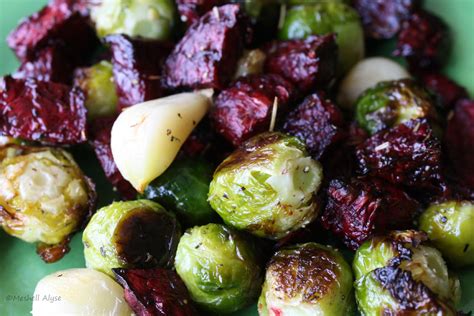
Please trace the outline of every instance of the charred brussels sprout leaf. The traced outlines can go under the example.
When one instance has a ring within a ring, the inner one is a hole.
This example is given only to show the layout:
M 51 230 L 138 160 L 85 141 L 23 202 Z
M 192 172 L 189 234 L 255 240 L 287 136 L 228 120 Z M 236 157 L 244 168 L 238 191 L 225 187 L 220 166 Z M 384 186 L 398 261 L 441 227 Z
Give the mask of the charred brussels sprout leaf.
M 184 282 L 190 293 L 192 299 L 204 309 L 221 314 L 235 311 L 250 303 L 259 293 L 262 279 L 261 270 L 257 257 L 258 253 L 254 243 L 243 235 L 222 225 L 216 224 L 209 224 L 204 226 L 195 227 L 187 231 L 180 240 L 176 254 L 175 267 L 177 272 Z
M 443 203 L 431 205 L 420 217 L 420 229 L 426 232 L 429 238 L 436 248 L 440 250 L 450 263 L 456 266 L 461 266 L 474 264 L 474 203 L 466 201 L 448 201 Z
M 15 145 L 8 145 L 0 149 L 0 224 L 7 233 L 31 243 L 38 243 L 38 251 L 43 260 L 50 262 L 58 261 L 69 249 L 67 245 L 70 235 L 80 229 L 89 216 L 95 201 L 95 193 L 93 185 L 83 174 L 70 155 L 63 150 L 44 147 L 31 147 Z
M 173 211 L 177 214 L 179 220 L 187 226 L 201 225 L 217 220 L 217 215 L 207 201 L 207 194 L 209 190 L 209 184 L 212 178 L 213 167 L 203 160 L 186 158 L 175 162 L 160 176 L 147 186 L 142 197 L 153 200 L 165 206 L 168 210 Z
M 87 267 L 98 270 L 113 276 L 111 268 L 134 268 L 169 267 L 173 261 L 178 241 L 181 234 L 179 224 L 174 216 L 157 203 L 146 200 L 136 200 L 138 201 L 115 202 L 108 206 L 101 208 L 93 217 L 83 233 L 84 253 Z
M 427 118 L 436 121 L 436 111 L 432 105 L 432 101 L 426 91 L 416 85 L 415 82 L 409 79 L 402 79 L 404 80 L 382 82 L 364 92 L 358 100 L 356 104 L 356 118 L 361 127 L 371 134 L 375 134 L 377 132 L 414 119 L 423 118 Z
M 308 155 L 302 142 L 298 138 L 278 133 L 263 133 L 247 141 L 224 161 L 217 169 L 212 180 L 209 193 L 209 202 L 226 223 L 236 228 L 245 230 L 257 236 L 273 239 L 279 239 L 311 222 L 318 215 L 318 205 L 315 199 L 315 194 L 321 184 L 322 172 L 320 164 Z
M 259 301 L 259 315 L 268 315 L 270 310 L 272 315 L 326 315 L 337 316 L 350 315 L 354 310 L 354 303 L 352 289 L 353 276 L 350 267 L 341 254 L 334 249 L 314 243 L 308 243 L 281 250 L 275 254 L 268 265 L 264 286 Z
M 320 35 L 330 33 L 336 33 L 336 39 L 339 49 L 339 74 L 345 73 L 355 64 L 363 58 L 365 50 L 364 45 L 364 35 L 359 16 L 356 11 L 347 5 L 333 1 L 295 6 L 287 10 L 284 20 L 283 25 L 279 32 L 279 39 L 286 39 L 306 38 L 310 35 Z
M 102 37 L 112 34 L 125 34 L 134 37 L 139 37 L 163 40 L 169 38 L 173 27 L 175 23 L 175 6 L 174 1 L 170 0 L 103 0 L 98 4 L 92 4 L 91 9 L 91 19 L 95 22 L 97 34 Z

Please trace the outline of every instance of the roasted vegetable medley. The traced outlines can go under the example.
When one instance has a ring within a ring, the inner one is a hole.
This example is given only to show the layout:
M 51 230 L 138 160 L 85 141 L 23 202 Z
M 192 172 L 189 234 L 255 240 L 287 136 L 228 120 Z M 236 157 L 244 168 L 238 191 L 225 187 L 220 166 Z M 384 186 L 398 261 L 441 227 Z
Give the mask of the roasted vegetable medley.
M 50 0 L 47 6 L 20 22 L 6 40 L 22 64 L 17 71 L 0 79 L 0 225 L 7 234 L 37 245 L 37 252 L 46 263 L 55 262 L 67 254 L 71 237 L 81 229 L 86 267 L 49 274 L 37 284 L 35 294 L 62 295 L 58 304 L 34 300 L 32 315 L 218 315 L 232 313 L 257 302 L 259 316 L 340 315 L 460 315 L 461 286 L 455 270 L 474 264 L 474 102 L 463 87 L 441 73 L 453 40 L 444 20 L 424 10 L 419 0 L 247 0 Z M 95 164 L 93 152 L 115 192 L 115 201 L 107 205 L 81 166 Z M 405 58 L 407 68 L 389 58 L 372 55 L 386 40 L 396 40 L 394 55 Z

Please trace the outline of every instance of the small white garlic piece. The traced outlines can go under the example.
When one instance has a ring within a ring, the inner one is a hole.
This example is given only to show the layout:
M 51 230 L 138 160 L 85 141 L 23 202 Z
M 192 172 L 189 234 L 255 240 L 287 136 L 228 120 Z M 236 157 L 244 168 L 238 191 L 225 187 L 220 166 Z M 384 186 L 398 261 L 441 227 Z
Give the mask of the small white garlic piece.
M 111 148 L 116 165 L 123 176 L 140 192 L 154 179 L 160 175 L 170 166 L 184 142 L 207 112 L 211 105 L 211 99 L 212 89 L 194 93 L 182 93 L 142 103 L 131 107 L 122 112 L 113 125 L 111 136 Z
M 124 290 L 117 282 L 105 274 L 92 269 L 80 268 L 82 269 L 71 269 L 56 272 L 45 277 L 38 282 L 33 297 L 32 316 L 79 315 L 92 315 L 128 316 L 132 315 L 132 311 L 124 299 Z
M 349 72 L 342 81 L 339 87 L 337 98 L 337 104 L 346 109 L 351 109 L 354 105 L 358 97 L 367 89 L 374 86 L 379 82 L 399 79 L 410 78 L 410 74 L 400 65 L 394 61 L 383 57 L 371 57 L 363 60 L 357 63 Z

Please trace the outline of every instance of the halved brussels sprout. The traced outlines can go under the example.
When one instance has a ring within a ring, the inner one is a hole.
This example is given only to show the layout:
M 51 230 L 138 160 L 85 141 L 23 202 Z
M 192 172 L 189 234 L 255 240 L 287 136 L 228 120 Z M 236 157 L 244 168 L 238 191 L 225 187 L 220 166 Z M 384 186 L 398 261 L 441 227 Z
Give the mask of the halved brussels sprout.
M 263 133 L 252 138 L 244 143 L 217 168 L 210 186 L 209 197 L 209 202 L 226 223 L 236 228 L 245 230 L 257 236 L 273 239 L 279 239 L 311 222 L 318 215 L 318 205 L 315 198 L 315 194 L 320 187 L 322 176 L 322 169 L 319 163 L 311 158 L 307 153 L 303 144 L 298 138 L 278 133 Z
M 169 210 L 175 212 L 180 222 L 189 227 L 206 224 L 218 220 L 217 213 L 212 209 L 207 201 L 207 196 L 209 189 L 209 184 L 212 178 L 213 169 L 211 165 L 203 160 L 187 158 L 176 161 L 160 176 L 149 184 L 146 188 L 142 196 L 147 199 L 156 201 L 164 206 Z
M 282 27 L 279 32 L 279 39 L 289 39 L 304 38 L 310 35 L 319 35 L 331 33 L 337 33 L 337 38 L 339 61 L 338 74 L 345 74 L 351 67 L 364 57 L 365 50 L 364 43 L 364 34 L 358 13 L 348 5 L 335 1 L 322 1 L 318 3 L 295 6 L 290 8 L 286 13 Z
M 262 272 L 257 258 L 259 254 L 254 242 L 238 232 L 219 224 L 209 224 L 204 226 L 195 227 L 185 232 L 179 243 L 176 256 L 175 267 L 177 272 L 184 282 L 190 293 L 192 299 L 204 309 L 218 313 L 227 313 L 235 311 L 247 305 L 258 295 L 262 281 Z
M 407 79 L 388 81 L 382 82 L 364 92 L 357 101 L 356 106 L 356 118 L 359 125 L 372 135 L 380 131 L 414 119 L 425 118 L 436 120 L 436 111 L 432 104 L 432 100 L 426 91 L 417 85 L 413 80 Z
M 352 287 L 353 278 L 351 268 L 340 253 L 332 248 L 314 243 L 306 243 L 281 250 L 273 256 L 267 268 L 265 281 L 258 305 L 260 315 L 320 315 L 343 316 L 352 314 L 355 309 Z
M 174 215 L 168 212 L 160 204 L 146 200 L 138 200 L 136 201 L 115 202 L 110 205 L 102 208 L 92 217 L 83 234 L 84 252 L 87 267 L 95 269 L 113 276 L 112 268 L 137 268 L 166 267 L 172 266 L 177 245 L 181 232 L 179 224 Z
M 139 36 L 145 38 L 162 40 L 167 39 L 171 36 L 171 31 L 176 22 L 175 6 L 174 1 L 170 0 L 101 0 L 100 2 L 91 4 L 91 17 L 95 24 L 97 33 L 101 38 L 111 34 L 125 34 L 135 38 Z
M 79 86 L 85 93 L 86 97 L 85 104 L 88 111 L 88 118 L 93 119 L 98 117 L 111 116 L 117 113 L 118 98 L 114 82 L 113 81 L 112 64 L 107 61 L 102 61 L 88 68 L 83 68 L 76 72 L 75 79 L 75 85 Z
M 474 264 L 474 203 L 467 201 L 448 201 L 443 203 L 431 205 L 421 216 L 419 222 L 419 228 L 427 233 L 429 238 L 435 247 L 441 251 L 451 264 L 457 267 Z
M 91 213 L 95 203 L 95 188 L 88 178 L 81 171 L 70 154 L 61 149 L 45 147 L 34 147 L 15 145 L 8 145 L 0 149 L 0 224 L 7 233 L 30 243 L 38 243 L 38 254 L 47 262 L 53 262 L 62 258 L 69 249 L 67 244 L 72 233 L 80 229 Z

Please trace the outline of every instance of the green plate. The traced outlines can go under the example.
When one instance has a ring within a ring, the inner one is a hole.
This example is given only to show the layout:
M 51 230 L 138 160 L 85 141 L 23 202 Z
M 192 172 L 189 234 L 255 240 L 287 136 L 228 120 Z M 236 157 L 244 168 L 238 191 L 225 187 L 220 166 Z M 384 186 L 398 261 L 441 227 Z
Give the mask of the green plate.
M 76 235 L 71 244 L 72 250 L 64 259 L 57 263 L 48 265 L 42 262 L 36 254 L 34 246 L 8 236 L 0 231 L 0 315 L 30 315 L 32 299 L 31 295 L 38 280 L 44 276 L 60 269 L 83 267 L 84 263 L 80 233 Z M 473 56 L 474 48 L 474 20 L 472 15 L 474 11 L 474 0 L 426 0 L 426 5 L 428 9 L 443 17 L 451 27 L 455 38 L 454 50 L 449 64 L 444 71 L 469 89 L 470 93 L 474 95 L 474 60 Z M 14 28 L 19 19 L 36 11 L 47 1 L 44 0 L 0 0 L 0 37 L 2 41 L 0 45 L 0 74 L 5 74 L 14 70 L 19 65 L 14 56 L 8 48 L 4 40 L 9 31 Z M 77 158 L 86 173 L 94 179 L 99 187 L 100 205 L 108 204 L 114 198 L 114 194 L 110 189 L 96 161 L 81 159 L 81 157 L 90 157 L 94 155 L 85 148 L 78 148 L 74 150 Z M 457 271 L 461 277 L 463 295 L 461 308 L 465 311 L 474 311 L 474 268 Z M 247 309 L 236 314 L 242 316 L 257 315 L 256 307 L 252 306 Z

